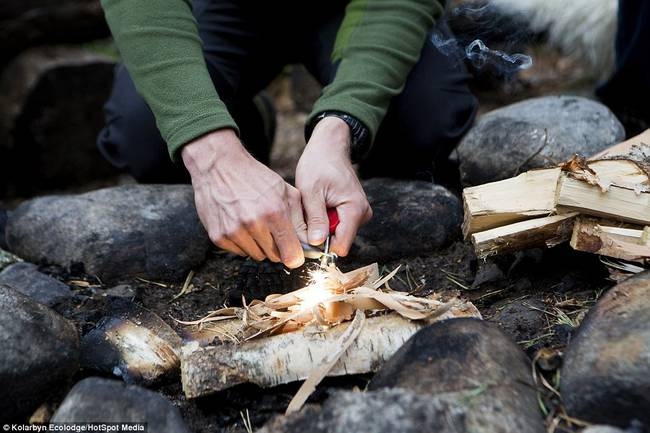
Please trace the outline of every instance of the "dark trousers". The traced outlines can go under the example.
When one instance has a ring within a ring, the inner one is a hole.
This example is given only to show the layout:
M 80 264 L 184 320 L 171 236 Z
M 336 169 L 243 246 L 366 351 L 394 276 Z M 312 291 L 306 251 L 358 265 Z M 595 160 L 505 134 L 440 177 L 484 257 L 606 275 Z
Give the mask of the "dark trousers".
M 650 126 L 650 62 L 650 3 L 646 0 L 619 0 L 618 28 L 616 38 L 616 64 L 615 71 L 606 83 L 598 89 L 597 94 L 621 119 L 625 125 L 628 136 L 635 135 Z
M 291 2 L 291 10 L 284 10 L 273 2 L 244 2 L 233 0 L 194 0 L 194 11 L 203 43 L 206 62 L 216 90 L 240 128 L 242 141 L 252 154 L 262 162 L 268 162 L 269 144 L 265 137 L 262 119 L 252 99 L 271 82 L 287 64 L 301 63 L 323 86 L 334 80 L 337 67 L 329 58 L 347 1 L 319 2 L 320 11 L 316 14 L 310 2 Z M 466 85 L 470 77 L 460 60 L 443 55 L 427 40 L 418 62 L 412 70 L 401 94 L 393 98 L 386 116 L 380 127 L 371 154 L 359 167 L 363 177 L 380 176 L 432 179 L 433 165 L 445 159 L 474 120 L 477 102 Z M 107 124 L 98 137 L 98 146 L 105 157 L 116 167 L 125 169 L 141 182 L 175 182 L 187 180 L 188 176 L 182 166 L 171 163 L 165 144 L 156 127 L 152 112 L 136 91 L 128 72 L 123 66 L 117 66 L 113 91 L 105 107 Z M 293 19 L 297 15 L 306 18 L 301 20 Z

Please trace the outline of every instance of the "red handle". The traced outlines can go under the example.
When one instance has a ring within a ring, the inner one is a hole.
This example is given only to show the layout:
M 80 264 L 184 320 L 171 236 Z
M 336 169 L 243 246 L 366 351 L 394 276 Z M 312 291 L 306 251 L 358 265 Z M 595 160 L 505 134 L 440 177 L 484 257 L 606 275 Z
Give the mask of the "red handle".
M 328 210 L 327 208 L 327 212 L 329 223 L 329 231 L 330 235 L 333 235 L 340 221 L 339 218 L 338 214 L 335 208 L 329 208 Z

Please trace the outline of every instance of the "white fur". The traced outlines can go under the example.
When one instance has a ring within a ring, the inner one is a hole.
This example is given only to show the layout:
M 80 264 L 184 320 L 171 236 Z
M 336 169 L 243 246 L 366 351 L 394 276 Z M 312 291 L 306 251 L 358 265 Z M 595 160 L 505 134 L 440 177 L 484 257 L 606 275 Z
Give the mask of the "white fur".
M 592 68 L 593 76 L 603 78 L 609 75 L 613 69 L 615 58 L 614 44 L 617 24 L 617 18 L 618 0 L 490 0 L 496 7 L 511 14 L 521 14 L 530 24 L 532 31 L 548 31 L 550 43 L 559 48 L 567 55 L 576 56 L 587 63 Z

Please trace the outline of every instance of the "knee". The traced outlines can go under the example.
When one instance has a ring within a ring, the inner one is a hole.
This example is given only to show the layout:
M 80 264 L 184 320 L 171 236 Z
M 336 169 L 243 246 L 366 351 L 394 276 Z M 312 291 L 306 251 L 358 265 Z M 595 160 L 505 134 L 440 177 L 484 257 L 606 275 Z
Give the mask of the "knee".
M 428 100 L 412 101 L 410 108 L 404 112 L 403 123 L 405 134 L 405 139 L 409 141 L 413 147 L 425 154 L 429 154 L 435 159 L 447 158 L 449 154 L 472 125 L 476 115 L 478 104 L 476 97 L 468 90 L 464 91 L 448 91 L 441 88 L 421 95 L 420 97 Z

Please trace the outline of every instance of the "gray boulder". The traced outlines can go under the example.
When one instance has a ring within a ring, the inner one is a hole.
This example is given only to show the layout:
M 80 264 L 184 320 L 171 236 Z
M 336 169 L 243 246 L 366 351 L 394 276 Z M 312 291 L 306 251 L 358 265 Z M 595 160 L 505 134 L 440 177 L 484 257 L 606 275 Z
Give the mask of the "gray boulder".
M 196 214 L 191 185 L 128 185 L 109 188 L 78 195 L 40 197 L 24 202 L 9 217 L 6 236 L 10 250 L 33 263 L 41 260 L 65 266 L 77 261 L 84 264 L 86 272 L 97 275 L 104 280 L 116 280 L 122 277 L 138 275 L 153 279 L 167 279 L 180 280 L 193 268 L 202 263 L 211 244 Z
M 386 261 L 397 258 L 430 253 L 448 244 L 458 236 L 462 219 L 462 210 L 459 199 L 442 186 L 423 181 L 413 181 L 373 178 L 362 183 L 370 204 L 373 210 L 373 217 L 369 223 L 360 228 L 350 253 L 351 258 L 360 258 L 366 261 Z
M 405 389 L 384 389 L 365 393 L 358 392 L 340 391 L 332 394 L 321 408 L 307 406 L 301 412 L 285 417 L 280 417 L 270 420 L 258 433 L 346 433 L 353 432 L 376 433 L 464 433 L 469 431 L 470 426 L 467 422 L 467 408 L 435 397 L 421 395 Z
M 487 433 L 506 431 L 525 433 L 536 433 L 546 431 L 536 403 L 536 396 L 530 373 L 529 361 L 519 347 L 497 327 L 481 320 L 460 318 L 442 321 L 420 330 L 399 349 L 376 374 L 369 386 L 370 390 L 385 388 L 404 388 L 421 395 L 434 395 L 455 405 L 472 407 L 465 415 L 468 431 Z
M 0 414 L 12 420 L 23 420 L 33 412 L 38 406 L 61 387 L 66 385 L 78 368 L 79 344 L 76 329 L 70 322 L 47 307 L 6 286 L 0 285 L 0 362 Z
M 126 385 L 122 382 L 100 378 L 90 377 L 79 382 L 73 387 L 51 419 L 52 422 L 63 423 L 82 422 L 116 422 L 120 423 L 131 422 L 147 423 L 147 433 L 189 433 L 189 430 L 181 416 L 179 410 L 160 394 L 134 385 Z
M 621 283 L 608 291 L 588 313 L 566 351 L 562 369 L 562 396 L 569 415 L 591 422 L 609 424 L 622 427 L 628 426 L 632 420 L 638 420 L 646 425 L 650 424 L 650 357 L 650 272 L 644 272 Z
M 58 280 L 40 272 L 37 266 L 31 263 L 25 262 L 19 262 L 11 265 L 4 269 L 0 274 L 0 283 L 10 287 L 16 290 L 42 304 L 52 307 L 71 297 L 72 293 L 68 286 Z
M 546 96 L 519 102 L 483 115 L 463 139 L 457 149 L 462 183 L 467 186 L 480 184 L 510 177 L 529 169 L 553 165 L 568 159 L 574 154 L 589 156 L 623 140 L 625 136 L 624 128 L 612 112 L 602 104 L 585 98 L 573 96 Z

